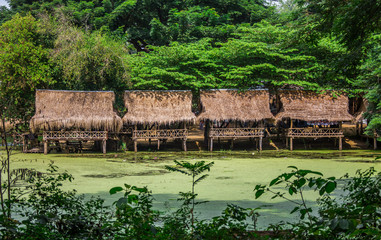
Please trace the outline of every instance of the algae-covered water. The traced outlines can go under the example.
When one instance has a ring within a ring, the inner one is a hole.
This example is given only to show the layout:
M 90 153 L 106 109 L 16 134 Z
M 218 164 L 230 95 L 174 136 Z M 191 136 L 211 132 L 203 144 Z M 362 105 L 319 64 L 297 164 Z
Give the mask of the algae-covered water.
M 111 187 L 121 186 L 125 183 L 138 186 L 147 186 L 152 192 L 155 198 L 154 208 L 163 211 L 168 211 L 176 209 L 178 192 L 190 191 L 191 183 L 189 177 L 176 173 L 172 173 L 165 170 L 165 165 L 173 165 L 173 160 L 181 160 L 193 162 L 202 160 L 214 163 L 208 178 L 196 186 L 199 200 L 209 201 L 208 203 L 197 206 L 197 213 L 200 218 L 209 218 L 220 214 L 229 202 L 247 208 L 261 208 L 258 222 L 259 226 L 264 226 L 281 221 L 291 221 L 298 216 L 288 214 L 294 206 L 280 199 L 270 199 L 270 195 L 266 195 L 255 201 L 253 190 L 256 184 L 267 184 L 274 178 L 284 172 L 289 171 L 288 166 L 295 166 L 301 169 L 308 169 L 322 172 L 325 177 L 340 177 L 347 173 L 353 176 L 357 169 L 367 169 L 373 166 L 376 170 L 381 171 L 381 162 L 375 161 L 375 157 L 381 155 L 381 151 L 357 150 L 340 152 L 336 151 L 278 151 L 249 152 L 245 151 L 197 152 L 153 152 L 98 154 L 51 154 L 47 155 L 15 153 L 12 157 L 12 168 L 33 168 L 42 172 L 47 168 L 50 161 L 59 167 L 59 171 L 66 171 L 73 175 L 76 180 L 65 185 L 65 189 L 75 189 L 86 196 L 99 196 L 105 199 L 107 204 L 111 204 L 118 196 L 110 196 L 108 192 Z M 313 204 L 318 195 L 312 191 L 306 193 L 309 204 Z

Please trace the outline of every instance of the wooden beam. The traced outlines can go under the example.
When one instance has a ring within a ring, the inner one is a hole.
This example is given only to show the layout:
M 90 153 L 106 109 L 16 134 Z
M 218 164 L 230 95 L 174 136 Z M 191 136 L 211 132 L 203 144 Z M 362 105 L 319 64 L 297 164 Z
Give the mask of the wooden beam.
M 161 149 L 160 148 L 160 139 L 158 139 L 157 142 L 157 150 Z
M 293 151 L 293 139 L 291 136 L 290 141 L 290 151 Z

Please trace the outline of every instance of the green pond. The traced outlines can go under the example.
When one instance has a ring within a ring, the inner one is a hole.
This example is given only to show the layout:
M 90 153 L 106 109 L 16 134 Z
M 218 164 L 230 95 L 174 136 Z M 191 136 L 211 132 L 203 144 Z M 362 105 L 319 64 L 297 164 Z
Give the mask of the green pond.
M 199 200 L 209 201 L 208 203 L 196 206 L 199 218 L 209 218 L 220 214 L 229 202 L 247 208 L 261 208 L 258 223 L 260 227 L 281 221 L 293 221 L 298 216 L 288 214 L 294 206 L 281 199 L 271 199 L 270 195 L 266 195 L 255 201 L 253 190 L 256 184 L 267 184 L 275 177 L 288 170 L 287 166 L 295 166 L 301 169 L 308 169 L 322 172 L 325 177 L 340 177 L 347 173 L 353 176 L 357 169 L 367 169 L 373 166 L 376 170 L 381 171 L 381 162 L 375 161 L 375 157 L 381 155 L 381 151 L 360 150 L 336 151 L 272 151 L 268 150 L 261 153 L 245 151 L 193 152 L 153 152 L 98 154 L 24 154 L 15 152 L 12 157 L 12 168 L 32 168 L 42 171 L 46 169 L 51 160 L 59 167 L 59 171 L 66 171 L 72 174 L 76 180 L 65 185 L 65 189 L 75 189 L 86 196 L 99 196 L 105 199 L 108 205 L 117 200 L 118 196 L 110 196 L 108 192 L 111 187 L 121 186 L 125 183 L 138 186 L 147 186 L 152 192 L 155 198 L 155 208 L 164 212 L 174 210 L 178 205 L 177 198 L 180 191 L 189 191 L 191 187 L 190 179 L 186 176 L 179 173 L 173 173 L 165 170 L 165 165 L 173 165 L 173 160 L 183 160 L 193 162 L 203 160 L 214 163 L 208 178 L 196 186 Z M 317 193 L 310 191 L 305 194 L 309 204 L 314 205 Z M 341 194 L 337 190 L 335 194 Z

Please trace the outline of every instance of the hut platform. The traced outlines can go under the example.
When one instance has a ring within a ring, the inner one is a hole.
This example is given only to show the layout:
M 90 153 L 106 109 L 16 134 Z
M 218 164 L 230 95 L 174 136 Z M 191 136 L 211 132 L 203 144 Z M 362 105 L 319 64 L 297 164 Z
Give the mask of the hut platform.
M 106 153 L 106 142 L 108 138 L 108 132 L 106 131 L 44 131 L 43 134 L 44 150 L 44 154 L 48 153 L 50 148 L 49 143 L 49 142 L 54 141 L 72 141 L 76 142 L 81 141 L 102 141 L 103 151 L 103 153 Z

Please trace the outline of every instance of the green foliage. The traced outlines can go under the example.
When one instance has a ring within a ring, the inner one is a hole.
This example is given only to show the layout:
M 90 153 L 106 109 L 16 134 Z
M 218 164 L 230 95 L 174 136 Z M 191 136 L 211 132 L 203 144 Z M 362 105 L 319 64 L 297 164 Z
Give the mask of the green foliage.
M 183 202 L 182 206 L 177 212 L 177 216 L 181 216 L 184 221 L 184 225 L 185 225 L 191 228 L 192 232 L 194 231 L 194 224 L 195 220 L 194 215 L 195 206 L 205 202 L 194 202 L 197 195 L 195 192 L 195 185 L 207 178 L 209 174 L 202 174 L 206 171 L 210 171 L 210 169 L 214 164 L 214 162 L 206 163 L 203 161 L 199 161 L 193 164 L 185 161 L 181 161 L 173 160 L 176 165 L 175 167 L 169 166 L 165 166 L 166 169 L 172 172 L 178 172 L 191 177 L 192 181 L 191 192 L 180 192 L 180 197 L 178 200 Z M 186 215 L 190 213 L 190 224 L 187 224 L 187 219 Z
M 123 44 L 97 32 L 89 34 L 71 25 L 63 19 L 62 21 L 47 23 L 48 24 L 54 24 L 53 28 L 56 32 L 56 38 L 54 44 L 54 49 L 52 53 L 52 61 L 59 69 L 59 73 L 61 74 L 62 82 L 58 83 L 57 87 L 62 89 L 87 90 L 112 90 L 120 92 L 128 88 L 128 65 L 125 58 L 127 51 Z
M 345 239 L 348 236 L 354 239 L 379 239 L 381 236 L 381 231 L 379 223 L 381 216 L 380 212 L 381 208 L 381 173 L 375 171 L 373 167 L 364 171 L 358 170 L 353 178 L 351 178 L 347 175 L 344 176 L 345 183 L 343 189 L 345 193 L 337 199 L 327 195 L 319 201 L 321 207 L 319 212 L 326 225 L 327 225 L 335 238 Z
M 300 214 L 300 219 L 303 220 L 307 216 L 310 222 L 311 226 L 313 222 L 313 217 L 311 216 L 312 208 L 307 206 L 305 201 L 303 192 L 305 188 L 309 188 L 319 192 L 319 195 L 322 196 L 325 194 L 329 194 L 334 191 L 337 185 L 334 177 L 326 178 L 328 179 L 322 178 L 323 174 L 315 171 L 298 169 L 297 167 L 293 166 L 288 166 L 293 170 L 288 173 L 284 173 L 280 175 L 271 181 L 268 186 L 262 185 L 258 185 L 254 188 L 255 194 L 256 199 L 262 196 L 264 193 L 269 192 L 273 194 L 272 199 L 277 198 L 282 198 L 296 205 L 294 209 L 290 213 L 299 212 Z M 287 191 L 287 193 L 277 192 L 271 189 L 281 184 L 285 186 L 284 187 Z M 300 200 L 294 200 L 285 196 L 287 195 L 298 195 L 300 198 Z
M 277 88 L 297 85 L 312 89 L 320 88 L 318 76 L 320 76 L 324 65 L 313 56 L 304 54 L 302 49 L 295 48 L 291 41 L 295 36 L 293 31 L 287 28 L 270 24 L 265 21 L 251 26 L 243 26 L 238 29 L 235 37 L 224 43 L 214 44 L 212 40 L 204 39 L 195 43 L 187 44 L 173 43 L 169 46 L 161 47 L 152 47 L 151 53 L 144 53 L 131 58 L 131 78 L 134 88 L 141 89 L 164 89 L 192 89 L 196 94 L 199 89 L 214 88 L 239 88 L 260 87 Z M 330 87 L 336 83 L 327 82 L 324 78 L 320 78 L 324 84 Z
M 49 61 L 49 52 L 45 45 L 41 40 L 45 38 L 44 34 L 41 28 L 40 22 L 30 15 L 23 17 L 17 14 L 11 20 L 4 23 L 0 26 L 0 80 L 0 101 L 1 115 L 9 119 L 18 119 L 27 120 L 34 112 L 34 100 L 35 90 L 39 88 L 44 88 L 55 83 L 51 76 L 52 67 Z
M 362 63 L 361 68 L 361 72 L 357 79 L 357 85 L 367 88 L 365 98 L 369 101 L 368 112 L 364 115 L 370 121 L 367 127 L 368 133 L 369 135 L 373 135 L 374 130 L 380 131 L 381 127 L 381 86 L 380 82 L 381 76 L 381 34 L 374 34 L 368 44 L 368 56 Z
M 233 204 L 228 204 L 228 205 L 221 215 L 213 218 L 210 220 L 205 220 L 201 221 L 196 225 L 195 234 L 197 236 L 201 236 L 206 239 L 250 239 L 250 237 L 256 237 L 255 233 L 251 231 L 247 231 L 249 228 L 248 218 L 252 219 L 254 223 L 254 230 L 257 219 L 259 215 L 256 211 L 258 209 L 245 209 Z
M 104 207 L 103 200 L 93 198 L 89 200 L 85 201 L 83 196 L 77 196 L 75 191 L 63 191 L 62 188 L 64 182 L 73 180 L 73 178 L 69 173 L 57 173 L 57 167 L 51 164 L 47 173 L 34 172 L 34 174 L 29 174 L 26 180 L 27 184 L 26 189 L 14 188 L 12 211 L 16 215 L 18 220 L 3 219 L 1 231 L 1 236 L 5 239 L 69 239 L 79 239 L 90 238 L 97 239 L 110 237 L 110 230 L 108 226 L 108 216 L 112 213 Z
M 116 207 L 116 220 L 114 224 L 115 231 L 114 234 L 114 239 L 152 239 L 156 233 L 154 223 L 158 215 L 157 213 L 152 210 L 152 203 L 153 199 L 150 191 L 145 187 L 141 188 L 125 184 L 124 189 L 121 187 L 115 187 L 110 190 L 110 195 L 115 194 L 118 192 L 124 191 L 123 197 L 119 198 L 114 204 Z

